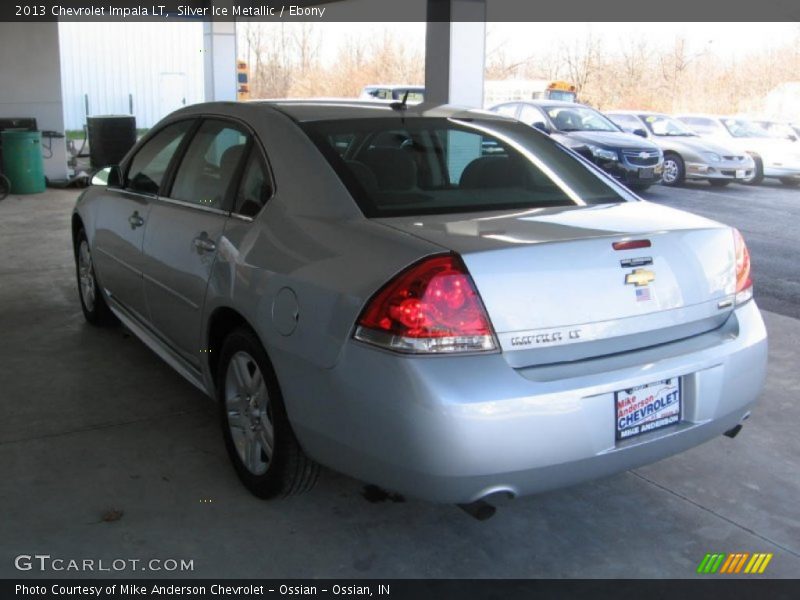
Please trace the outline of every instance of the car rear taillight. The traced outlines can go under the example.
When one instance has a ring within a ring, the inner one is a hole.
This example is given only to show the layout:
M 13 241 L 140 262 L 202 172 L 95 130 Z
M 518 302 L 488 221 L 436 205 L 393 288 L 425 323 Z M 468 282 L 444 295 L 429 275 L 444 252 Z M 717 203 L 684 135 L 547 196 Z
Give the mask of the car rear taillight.
M 750 255 L 743 237 L 737 229 L 734 229 L 736 279 L 736 293 L 735 300 L 736 304 L 741 304 L 753 298 L 753 284 L 751 276 L 751 264 Z
M 355 335 L 356 339 L 389 349 L 409 353 L 444 353 L 486 351 L 496 349 L 495 338 L 487 314 L 468 271 L 458 256 L 449 254 L 426 258 L 397 275 L 369 300 L 358 321 Z

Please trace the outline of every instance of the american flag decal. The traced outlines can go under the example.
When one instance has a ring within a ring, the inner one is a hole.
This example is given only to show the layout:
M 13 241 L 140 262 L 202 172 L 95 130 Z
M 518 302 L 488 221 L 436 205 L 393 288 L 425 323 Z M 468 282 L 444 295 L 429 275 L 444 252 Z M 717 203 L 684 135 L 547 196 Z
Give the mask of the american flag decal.
M 648 287 L 644 287 L 640 288 L 637 288 L 635 291 L 637 301 L 648 301 L 651 299 L 650 290 Z

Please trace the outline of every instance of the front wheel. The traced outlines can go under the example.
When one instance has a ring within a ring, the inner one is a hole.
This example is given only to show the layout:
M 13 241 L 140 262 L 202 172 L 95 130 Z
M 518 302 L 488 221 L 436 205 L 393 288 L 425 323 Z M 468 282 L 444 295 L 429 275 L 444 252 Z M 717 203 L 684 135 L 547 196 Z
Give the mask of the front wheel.
M 764 178 L 763 167 L 763 163 L 760 157 L 756 156 L 753 156 L 754 163 L 754 169 L 752 174 L 750 177 L 740 180 L 746 185 L 757 185 L 761 183 Z
M 260 342 L 251 330 L 242 327 L 229 335 L 223 344 L 217 374 L 217 391 L 222 429 L 227 451 L 239 478 L 252 494 L 264 499 L 301 493 L 312 488 L 318 477 L 319 465 L 304 454 L 290 425 L 274 370 Z
M 6 176 L 0 174 L 0 200 L 5 199 L 9 195 L 11 186 L 10 182 Z
M 789 187 L 797 187 L 800 183 L 800 178 L 780 178 L 781 183 Z
M 667 153 L 664 158 L 662 183 L 667 186 L 672 187 L 678 186 L 684 183 L 685 179 L 685 164 L 683 160 L 679 155 L 672 153 Z
M 85 232 L 81 229 L 78 234 L 75 248 L 76 270 L 79 295 L 82 311 L 87 322 L 96 326 L 108 326 L 117 324 L 118 320 L 108 306 L 99 285 L 98 285 L 90 248 Z

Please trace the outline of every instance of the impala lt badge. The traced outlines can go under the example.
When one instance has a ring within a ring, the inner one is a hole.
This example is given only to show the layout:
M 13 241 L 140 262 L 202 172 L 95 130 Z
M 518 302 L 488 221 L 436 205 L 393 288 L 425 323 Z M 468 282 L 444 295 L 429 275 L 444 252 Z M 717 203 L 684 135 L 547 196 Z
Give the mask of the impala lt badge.
M 644 269 L 635 269 L 625 277 L 625 284 L 632 284 L 638 287 L 646 286 L 650 283 L 655 280 L 655 276 L 654 272 Z

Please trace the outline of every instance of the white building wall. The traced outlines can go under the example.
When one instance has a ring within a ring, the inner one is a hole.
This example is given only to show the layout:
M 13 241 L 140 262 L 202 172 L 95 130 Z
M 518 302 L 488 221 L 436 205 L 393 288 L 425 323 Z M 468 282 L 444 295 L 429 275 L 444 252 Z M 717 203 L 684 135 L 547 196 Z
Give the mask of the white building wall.
M 0 71 L 4 80 L 0 84 L 0 117 L 9 118 L 32 117 L 36 119 L 38 130 L 64 132 L 58 49 L 58 28 L 56 23 L 0 23 Z M 52 180 L 64 180 L 67 175 L 66 145 L 63 139 L 42 140 L 45 145 L 51 143 L 52 155 L 45 149 L 44 169 L 46 177 Z
M 65 22 L 59 24 L 64 111 L 66 130 L 82 129 L 86 120 L 84 96 L 88 94 L 90 115 L 129 114 L 129 94 L 133 95 L 133 111 L 139 128 L 151 127 L 168 113 L 186 104 L 202 102 L 204 98 L 203 59 L 203 24 L 198 22 L 154 23 L 99 23 Z

